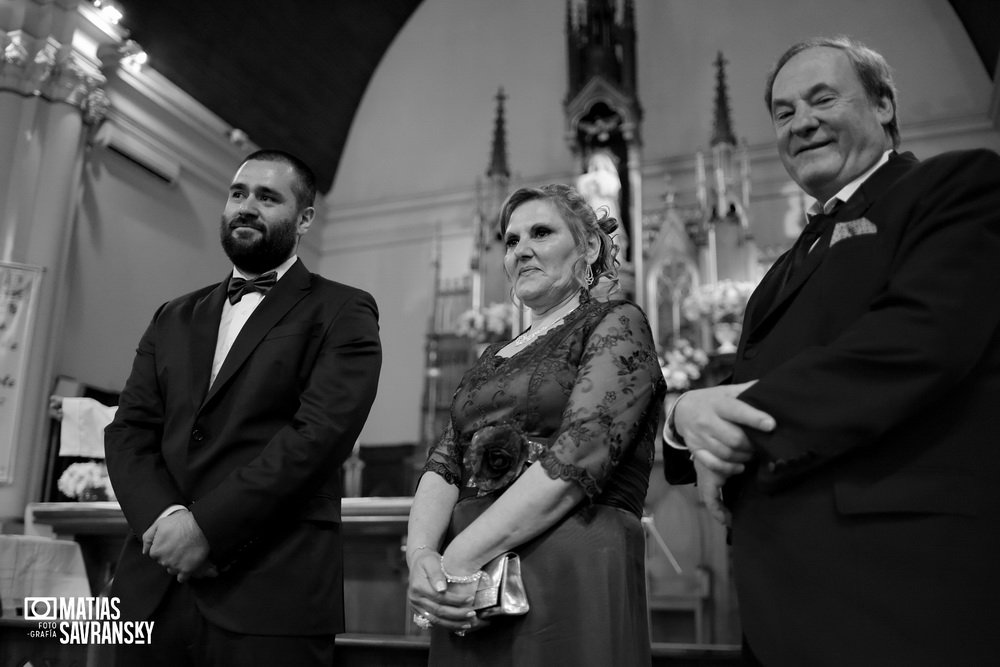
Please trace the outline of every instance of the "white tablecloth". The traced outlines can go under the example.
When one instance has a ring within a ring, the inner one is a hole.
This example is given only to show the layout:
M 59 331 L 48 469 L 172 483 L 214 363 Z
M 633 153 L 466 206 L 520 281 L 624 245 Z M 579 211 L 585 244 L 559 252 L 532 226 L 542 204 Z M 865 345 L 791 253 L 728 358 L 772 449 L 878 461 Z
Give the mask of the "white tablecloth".
M 78 597 L 92 596 L 79 543 L 73 541 L 21 535 L 0 535 L 0 601 L 2 605 L 4 618 L 15 617 L 15 609 L 23 607 L 25 596 Z

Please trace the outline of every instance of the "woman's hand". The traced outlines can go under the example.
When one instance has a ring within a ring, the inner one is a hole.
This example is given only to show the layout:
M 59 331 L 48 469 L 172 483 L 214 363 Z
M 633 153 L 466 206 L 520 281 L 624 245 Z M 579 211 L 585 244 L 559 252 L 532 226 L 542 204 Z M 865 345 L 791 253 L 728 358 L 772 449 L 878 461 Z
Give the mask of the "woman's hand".
M 718 473 L 706 466 L 697 458 L 693 462 L 697 477 L 697 487 L 700 496 L 711 516 L 722 525 L 727 527 L 731 527 L 731 516 L 729 511 L 722 502 L 722 493 L 727 477 Z
M 453 632 L 463 632 L 479 628 L 486 624 L 478 619 L 472 606 L 477 585 L 475 582 L 466 584 L 447 584 L 440 567 L 440 554 L 428 548 L 415 551 L 410 558 L 409 566 L 410 572 L 407 599 L 417 615 L 436 625 Z
M 51 395 L 49 399 L 49 416 L 54 419 L 59 420 L 63 420 L 63 401 L 64 397 L 56 395 Z

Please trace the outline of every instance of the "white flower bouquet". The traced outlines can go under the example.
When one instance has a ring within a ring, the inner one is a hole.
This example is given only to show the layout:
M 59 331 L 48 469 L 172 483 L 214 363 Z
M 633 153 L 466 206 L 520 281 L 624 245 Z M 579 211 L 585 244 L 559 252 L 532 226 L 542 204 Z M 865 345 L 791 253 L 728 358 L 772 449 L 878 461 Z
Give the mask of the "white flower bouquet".
M 59 491 L 68 497 L 83 501 L 115 500 L 116 497 L 104 462 L 90 461 L 88 462 L 79 462 L 69 465 L 59 478 L 57 484 Z
M 694 346 L 685 339 L 679 337 L 660 359 L 660 366 L 669 391 L 683 391 L 689 389 L 694 381 L 700 379 L 703 369 L 708 365 L 709 359 L 705 351 Z
M 683 301 L 682 308 L 685 318 L 692 323 L 704 319 L 712 323 L 723 322 L 739 322 L 742 318 L 747 304 L 756 284 L 748 281 L 726 280 L 702 285 L 694 289 Z
M 513 319 L 513 308 L 511 304 L 493 303 L 479 310 L 471 309 L 466 311 L 460 315 L 456 322 L 454 331 L 458 335 L 469 338 L 478 343 L 498 342 L 510 337 Z

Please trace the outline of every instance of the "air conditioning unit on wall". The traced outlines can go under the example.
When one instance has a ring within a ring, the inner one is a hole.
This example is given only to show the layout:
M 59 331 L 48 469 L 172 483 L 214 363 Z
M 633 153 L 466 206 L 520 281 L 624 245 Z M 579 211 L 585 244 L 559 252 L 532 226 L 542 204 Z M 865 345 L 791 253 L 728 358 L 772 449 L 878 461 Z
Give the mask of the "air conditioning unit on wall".
M 104 148 L 130 161 L 165 183 L 172 185 L 178 181 L 182 167 L 178 160 L 167 155 L 147 141 L 118 127 L 108 121 L 99 130 L 94 140 L 94 145 Z

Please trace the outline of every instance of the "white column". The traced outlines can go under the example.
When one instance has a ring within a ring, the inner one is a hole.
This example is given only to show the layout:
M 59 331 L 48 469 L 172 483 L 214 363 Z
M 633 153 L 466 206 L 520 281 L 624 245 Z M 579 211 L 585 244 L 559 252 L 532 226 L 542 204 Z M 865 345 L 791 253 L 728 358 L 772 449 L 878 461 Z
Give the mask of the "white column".
M 0 118 L 5 119 L 0 128 L 0 197 L 0 260 L 43 267 L 33 335 L 19 407 L 19 428 L 13 484 L 0 486 L 0 515 L 20 514 L 25 503 L 39 498 L 46 449 L 47 397 L 53 381 L 54 355 L 63 334 L 62 323 L 67 290 L 64 274 L 77 204 L 87 133 L 84 117 L 95 121 L 103 112 L 103 92 L 98 87 L 104 83 L 97 62 L 73 50 L 79 0 L 11 0 L 0 16 Z

